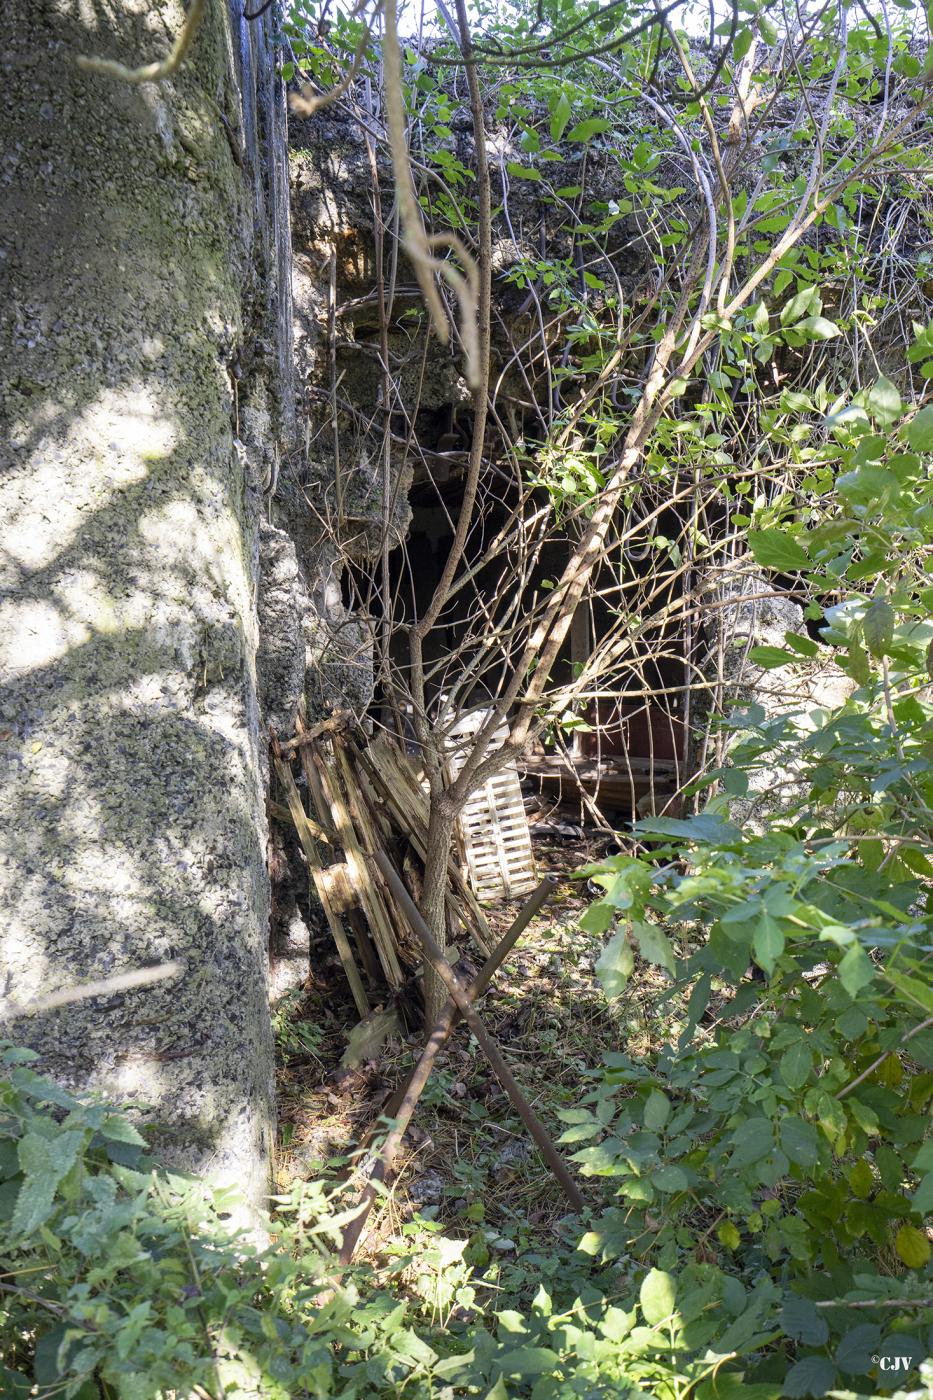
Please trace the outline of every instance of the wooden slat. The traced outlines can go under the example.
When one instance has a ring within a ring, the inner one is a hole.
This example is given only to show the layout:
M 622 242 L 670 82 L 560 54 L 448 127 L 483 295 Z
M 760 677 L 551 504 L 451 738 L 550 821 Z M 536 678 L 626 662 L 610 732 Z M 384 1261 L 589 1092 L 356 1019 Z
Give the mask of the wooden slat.
M 349 808 L 347 796 L 341 784 L 342 775 L 336 760 L 327 766 L 316 745 L 310 745 L 311 760 L 317 770 L 321 793 L 328 810 L 318 812 L 322 822 L 326 822 L 329 815 L 338 839 L 343 847 L 351 884 L 363 908 L 389 986 L 398 988 L 405 980 L 394 947 L 394 933 L 385 911 L 379 891 L 373 884 L 368 863 L 365 858 Z
M 275 760 L 276 772 L 285 795 L 308 865 L 318 898 L 324 911 L 360 1016 L 364 1018 L 369 1014 L 370 1005 L 345 931 L 331 904 L 321 861 L 310 825 L 291 771 L 285 762 L 276 755 Z
M 531 840 L 516 765 L 510 764 L 491 777 L 470 795 L 458 821 L 460 846 L 476 892 L 482 897 L 512 896 L 528 892 L 537 884 Z M 478 710 L 463 716 L 451 732 L 452 745 L 448 766 L 452 780 L 462 770 L 467 747 L 457 741 L 471 738 L 485 721 L 488 711 Z M 508 734 L 504 724 L 492 741 L 502 743 Z
M 427 795 L 420 786 L 411 762 L 383 735 L 379 735 L 366 749 L 352 748 L 354 758 L 358 760 L 362 776 L 369 780 L 391 814 L 399 829 L 405 832 L 419 857 L 426 860 L 429 808 Z M 452 856 L 448 863 L 449 888 L 446 893 L 447 907 L 457 921 L 464 926 L 487 957 L 492 940 L 489 927 L 472 890 L 464 878 L 456 860 Z
M 349 808 L 350 828 L 359 839 L 355 847 L 355 855 L 363 868 L 365 897 L 363 901 L 390 986 L 399 987 L 405 979 L 396 953 L 398 930 L 394 927 L 390 912 L 394 902 L 387 897 L 387 891 L 381 874 L 372 879 L 372 861 L 363 859 L 364 854 L 370 856 L 380 847 L 364 802 L 360 801 L 349 757 L 338 737 L 334 736 L 332 749 L 343 787 L 343 795 Z M 372 906 L 371 914 L 367 904 Z
M 628 778 L 630 774 L 636 781 L 649 779 L 652 775 L 658 778 L 674 778 L 678 765 L 672 760 L 651 760 L 643 758 L 607 757 L 599 761 L 592 759 L 582 759 L 571 764 L 560 754 L 537 754 L 521 759 L 520 768 L 530 775 L 538 777 L 564 777 L 574 780 L 594 781 L 605 779 L 620 780 Z

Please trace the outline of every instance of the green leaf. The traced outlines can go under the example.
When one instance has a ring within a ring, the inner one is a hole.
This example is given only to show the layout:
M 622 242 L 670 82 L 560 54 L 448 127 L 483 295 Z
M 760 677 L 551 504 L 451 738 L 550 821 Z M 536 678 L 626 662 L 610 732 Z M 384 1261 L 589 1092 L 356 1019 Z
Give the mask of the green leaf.
M 593 136 L 609 130 L 613 124 L 610 120 L 602 118 L 590 118 L 575 125 L 568 135 L 568 140 L 576 142 L 586 142 Z
M 500 1367 L 505 1375 L 522 1377 L 546 1374 L 554 1370 L 560 1364 L 560 1358 L 557 1353 L 548 1348 L 528 1345 L 508 1352 L 503 1355 L 496 1355 L 495 1364 Z
M 763 913 L 755 928 L 752 947 L 755 961 L 769 976 L 773 974 L 776 962 L 784 950 L 785 942 L 784 934 L 779 923 L 771 915 Z
M 788 646 L 801 655 L 808 657 L 816 656 L 819 652 L 819 647 L 817 643 L 807 636 L 788 631 L 785 634 L 785 640 Z
M 780 1074 L 785 1084 L 792 1089 L 800 1089 L 810 1076 L 813 1066 L 813 1058 L 809 1048 L 803 1040 L 798 1040 L 787 1049 L 780 1059 Z
M 625 1310 L 611 1305 L 606 1310 L 599 1324 L 599 1331 L 612 1342 L 620 1342 L 630 1333 L 637 1319 L 637 1315 L 635 1309 Z
M 874 600 L 866 611 L 863 620 L 863 634 L 866 648 L 870 655 L 876 658 L 881 658 L 889 651 L 893 638 L 895 619 L 893 608 L 886 598 L 880 597 Z
M 662 929 L 657 925 L 641 921 L 633 921 L 632 931 L 642 957 L 645 961 L 662 967 L 673 976 L 675 972 L 675 960 L 669 939 Z
M 781 1312 L 781 1326 L 787 1336 L 809 1345 L 822 1346 L 829 1337 L 829 1328 L 827 1322 L 814 1307 L 812 1301 L 795 1296 L 786 1299 Z
M 833 1363 L 826 1358 L 818 1356 L 808 1356 L 795 1363 L 785 1377 L 782 1394 L 790 1400 L 798 1400 L 802 1397 L 823 1397 L 835 1381 L 836 1371 Z
M 610 1000 L 616 999 L 624 991 L 634 966 L 634 957 L 626 928 L 620 928 L 607 942 L 595 965 L 595 970 L 606 997 Z
M 30 1236 L 51 1215 L 57 1186 L 73 1165 L 84 1143 L 85 1135 L 80 1131 L 63 1131 L 51 1139 L 32 1132 L 25 1134 L 18 1146 L 19 1161 L 24 1174 L 24 1179 L 19 1191 L 11 1225 L 13 1236 Z
M 146 1146 L 146 1140 L 126 1118 L 121 1115 L 111 1114 L 105 1117 L 100 1128 L 101 1134 L 109 1140 L 140 1146 Z
M 901 994 L 927 1011 L 933 1013 L 933 990 L 926 983 L 915 977 L 889 971 L 886 967 L 883 971 L 884 976 Z
M 924 1176 L 911 1199 L 912 1209 L 925 1217 L 933 1212 L 933 1170 Z
M 800 291 L 781 309 L 780 320 L 783 327 L 791 326 L 795 323 L 809 310 L 815 306 L 821 306 L 819 295 L 816 287 L 808 287 Z
M 699 1021 L 705 1011 L 709 1001 L 711 990 L 711 975 L 707 973 L 701 977 L 692 990 L 688 1001 L 687 1010 L 688 1021 L 691 1026 L 695 1026 Z
M 753 663 L 766 669 L 774 669 L 797 662 L 799 658 L 793 652 L 771 645 L 758 645 L 751 648 L 749 652 L 749 658 Z
M 651 1131 L 660 1130 L 667 1123 L 671 1110 L 671 1105 L 669 1100 L 663 1092 L 654 1088 L 646 1099 L 643 1116 L 644 1129 Z
M 542 177 L 540 171 L 532 167 L 523 166 L 513 162 L 507 162 L 506 168 L 508 172 L 513 178 L 531 181 L 540 181 Z
M 844 1108 L 838 1100 L 823 1091 L 818 1092 L 812 1110 L 817 1117 L 821 1125 L 829 1136 L 838 1137 L 846 1128 L 846 1117 Z
M 774 1138 L 772 1125 L 769 1119 L 759 1117 L 746 1120 L 733 1133 L 734 1146 L 729 1161 L 730 1168 L 739 1169 L 755 1163 L 772 1152 L 774 1148 Z
M 895 1249 L 899 1257 L 907 1267 L 917 1269 L 924 1268 L 931 1256 L 931 1243 L 925 1231 L 911 1225 L 905 1224 L 899 1229 L 895 1238 Z
M 559 142 L 569 122 L 571 114 L 571 103 L 566 95 L 562 92 L 551 114 L 550 123 L 550 134 L 552 142 Z
M 612 924 L 616 916 L 616 911 L 609 903 L 600 900 L 589 906 L 579 918 L 578 925 L 582 931 L 596 935 L 604 933 Z
M 444 1379 L 455 1375 L 464 1370 L 472 1370 L 475 1359 L 475 1351 L 469 1351 L 455 1354 L 442 1359 L 435 1364 L 432 1369 L 432 1375 Z
M 26 1400 L 31 1395 L 33 1388 L 33 1382 L 17 1371 L 13 1371 L 0 1364 L 0 1393 L 8 1400 Z
M 687 1176 L 683 1169 L 675 1164 L 667 1164 L 651 1173 L 651 1183 L 658 1190 L 664 1193 L 671 1193 L 682 1190 L 686 1190 L 689 1184 Z
M 11 1138 L 0 1138 L 0 1181 L 19 1174 L 20 1168 L 16 1140 Z
M 927 1139 L 922 1145 L 913 1157 L 910 1164 L 915 1171 L 933 1170 L 933 1139 Z
M 851 998 L 855 999 L 860 991 L 873 980 L 875 973 L 874 966 L 859 942 L 855 942 L 849 946 L 838 967 L 840 981 Z
M 669 1318 L 674 1311 L 676 1296 L 676 1283 L 671 1275 L 659 1269 L 652 1269 L 643 1280 L 640 1290 L 640 1302 L 643 1316 L 648 1325 L 655 1326 Z
M 880 1344 L 882 1335 L 880 1328 L 870 1323 L 864 1323 L 850 1329 L 837 1344 L 835 1351 L 835 1362 L 841 1370 L 851 1374 L 867 1374 L 871 1367 L 873 1354 Z
M 889 426 L 902 415 L 902 403 L 900 393 L 894 384 L 882 375 L 866 394 L 865 405 L 869 413 L 884 426 Z
M 781 1146 L 789 1161 L 808 1170 L 817 1164 L 818 1158 L 818 1140 L 816 1132 L 812 1125 L 791 1114 L 781 1120 L 779 1132 Z
M 927 453 L 933 451 L 933 406 L 927 406 L 919 411 L 904 430 L 905 435 L 910 446 L 914 451 Z
M 833 322 L 822 316 L 812 316 L 804 319 L 793 326 L 793 331 L 801 334 L 811 340 L 822 341 L 837 337 L 841 334 L 840 328 Z
M 41 1335 L 35 1344 L 34 1373 L 36 1382 L 43 1388 L 51 1388 L 59 1385 L 68 1372 L 70 1359 L 80 1341 L 81 1333 L 76 1329 L 65 1324 L 60 1324 Z
M 730 1221 L 725 1221 L 718 1226 L 717 1231 L 717 1237 L 722 1245 L 731 1251 L 735 1251 L 739 1246 L 741 1242 L 741 1235 L 735 1224 Z
M 779 529 L 772 528 L 756 532 L 752 531 L 748 536 L 748 544 L 757 563 L 769 568 L 793 572 L 808 568 L 809 558 L 803 547 L 787 533 Z
M 740 829 L 716 813 L 705 812 L 686 819 L 658 817 L 647 818 L 636 823 L 634 829 L 637 833 L 648 836 L 664 836 L 677 837 L 698 843 L 709 844 L 729 843 L 739 840 L 741 836 Z
M 731 56 L 734 63 L 740 63 L 749 51 L 754 40 L 754 34 L 751 28 L 747 27 L 741 29 L 737 34 L 734 42 Z
M 874 1177 L 870 1164 L 863 1158 L 853 1164 L 848 1173 L 849 1188 L 856 1199 L 864 1200 L 869 1198 L 874 1188 Z
M 742 1372 L 728 1372 L 724 1368 L 715 1370 L 713 1375 L 699 1384 L 690 1394 L 696 1400 L 780 1400 L 784 1393 L 780 1383 L 748 1382 Z
M 866 651 L 861 646 L 856 640 L 849 643 L 847 657 L 847 670 L 854 680 L 860 685 L 867 685 L 871 678 L 871 669 Z

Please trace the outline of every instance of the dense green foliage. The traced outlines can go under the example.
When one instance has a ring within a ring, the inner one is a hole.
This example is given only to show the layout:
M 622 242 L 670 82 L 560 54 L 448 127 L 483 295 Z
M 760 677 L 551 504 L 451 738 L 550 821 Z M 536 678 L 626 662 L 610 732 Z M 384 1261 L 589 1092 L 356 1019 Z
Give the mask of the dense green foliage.
M 883 26 L 868 12 L 806 11 L 809 40 L 774 92 L 767 52 L 754 76 L 766 111 L 748 167 L 718 193 L 711 219 L 733 263 L 717 306 L 687 273 L 704 203 L 670 176 L 707 142 L 707 118 L 729 120 L 735 76 L 755 42 L 777 43 L 776 15 L 748 1 L 719 23 L 693 85 L 671 61 L 673 39 L 657 26 L 626 35 L 649 11 L 609 5 L 585 31 L 545 46 L 539 36 L 574 25 L 574 6 L 550 4 L 532 19 L 498 6 L 482 51 L 490 120 L 508 128 L 498 168 L 503 188 L 534 189 L 541 208 L 574 226 L 569 242 L 514 261 L 503 277 L 536 296 L 558 328 L 541 332 L 546 424 L 514 446 L 520 477 L 547 495 L 559 523 L 591 515 L 649 383 L 648 368 L 680 299 L 682 332 L 662 401 L 620 505 L 716 497 L 729 537 L 779 592 L 792 587 L 824 630 L 751 649 L 751 663 L 776 677 L 831 655 L 850 688 L 833 705 L 743 706 L 718 721 L 726 759 L 694 784 L 695 813 L 640 821 L 624 852 L 584 872 L 605 892 L 583 918 L 586 930 L 606 935 L 597 971 L 610 1003 L 621 1009 L 639 980 L 653 989 L 649 1052 L 619 1046 L 586 1075 L 561 1137 L 590 1188 L 591 1216 L 497 1264 L 432 1221 L 403 1232 L 384 1264 L 338 1274 L 332 1251 L 343 1224 L 336 1187 L 312 1180 L 276 1201 L 268 1246 L 234 1234 L 227 1219 L 235 1201 L 152 1165 L 141 1132 L 108 1106 L 77 1100 L 34 1072 L 28 1052 L 7 1048 L 0 1090 L 0 1387 L 5 1397 L 387 1396 L 777 1400 L 782 1396 L 933 1394 L 933 1274 L 927 1218 L 933 1210 L 933 914 L 928 905 L 933 863 L 933 409 L 921 397 L 933 373 L 933 326 L 911 323 L 898 298 L 930 269 L 927 148 L 894 139 L 871 169 L 857 164 L 866 130 L 927 99 L 930 70 L 908 0 Z M 406 55 L 407 109 L 432 179 L 417 190 L 431 227 L 469 233 L 476 213 L 472 175 L 456 146 L 451 78 L 414 51 Z M 288 73 L 334 83 L 361 39 L 364 12 L 336 15 L 322 38 L 320 5 L 298 4 L 284 28 Z M 688 506 L 677 541 L 648 526 L 644 539 L 676 577 L 688 557 L 723 566 L 724 546 Z M 649 293 L 617 277 L 615 237 L 634 213 L 651 268 Z M 727 292 L 748 283 L 828 181 L 838 194 L 726 315 Z M 563 179 L 567 148 L 584 149 L 610 170 L 597 189 Z M 636 643 L 651 631 L 637 598 L 619 606 L 620 625 Z M 678 117 L 636 105 L 657 76 Z
M 857 588 L 830 612 L 830 637 L 859 688 L 839 709 L 767 718 L 756 706 L 739 716 L 731 769 L 716 775 L 727 790 L 689 820 L 657 819 L 640 824 L 653 857 L 620 856 L 594 871 L 607 894 L 587 915 L 588 926 L 614 927 L 599 969 L 609 994 L 618 995 L 634 965 L 633 949 L 672 972 L 688 996 L 675 1038 L 650 1064 L 612 1055 L 589 1105 L 573 1113 L 565 1141 L 589 1140 L 575 1156 L 587 1173 L 617 1178 L 620 1203 L 584 1241 L 603 1257 L 631 1250 L 674 1273 L 713 1251 L 733 1282 L 762 1291 L 761 1345 L 772 1327 L 795 1339 L 797 1360 L 785 1379 L 785 1394 L 820 1394 L 849 1375 L 867 1375 L 884 1338 L 922 1356 L 930 1351 L 931 1247 L 922 1223 L 933 1208 L 933 1146 L 928 1139 L 933 1082 L 933 1001 L 929 973 L 933 927 L 927 904 L 931 849 L 929 603 L 921 576 L 931 544 L 920 527 L 930 486 L 918 458 L 860 414 L 849 417 L 834 467 L 841 472 L 837 498 L 814 528 L 765 528 L 750 537 L 760 560 L 805 569 L 815 587 L 856 575 Z M 743 832 L 728 820 L 730 802 L 747 799 L 749 780 L 763 766 L 792 780 Z M 758 657 L 765 666 L 797 665 L 810 639 L 790 637 L 788 648 Z M 807 1309 L 802 1301 L 876 1300 L 877 1307 Z M 924 429 L 914 417 L 902 435 L 917 443 Z M 873 597 L 856 590 L 877 574 L 883 581 Z M 706 1323 L 697 1339 L 703 1347 L 716 1335 Z

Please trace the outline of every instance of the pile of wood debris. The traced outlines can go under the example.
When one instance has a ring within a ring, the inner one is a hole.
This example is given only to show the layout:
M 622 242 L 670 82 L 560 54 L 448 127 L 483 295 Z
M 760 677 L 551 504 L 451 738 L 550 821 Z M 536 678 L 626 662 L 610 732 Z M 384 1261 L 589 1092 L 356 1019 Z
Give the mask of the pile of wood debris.
M 423 1005 L 417 972 L 423 955 L 373 859 L 378 851 L 386 852 L 417 903 L 420 899 L 420 875 L 427 848 L 428 798 L 418 769 L 409 755 L 385 733 L 372 738 L 361 732 L 350 715 L 342 713 L 306 729 L 299 719 L 295 736 L 286 743 L 273 742 L 275 772 L 286 806 L 272 803 L 272 816 L 293 822 L 305 856 L 310 877 L 325 916 L 362 1022 L 369 1018 L 374 1004 L 387 1004 L 409 1031 L 423 1026 Z M 485 957 L 493 942 L 486 918 L 462 870 L 457 854 L 449 860 L 447 895 L 447 944 L 461 946 L 465 935 Z M 304 802 L 292 765 L 299 762 L 307 798 Z

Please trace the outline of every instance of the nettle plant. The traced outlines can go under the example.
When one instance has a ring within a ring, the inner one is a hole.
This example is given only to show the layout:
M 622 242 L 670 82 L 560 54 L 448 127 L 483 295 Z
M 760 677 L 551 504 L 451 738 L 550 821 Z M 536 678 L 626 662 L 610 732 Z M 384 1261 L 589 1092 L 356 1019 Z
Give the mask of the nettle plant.
M 589 931 L 611 930 L 597 970 L 610 997 L 623 996 L 638 953 L 671 977 L 665 1001 L 674 1032 L 654 1061 L 612 1053 L 584 1105 L 563 1115 L 583 1173 L 611 1180 L 617 1199 L 582 1244 L 603 1260 L 632 1254 L 669 1277 L 673 1310 L 687 1285 L 678 1270 L 709 1267 L 725 1309 L 750 1296 L 761 1299 L 756 1345 L 776 1344 L 759 1369 L 762 1381 L 781 1375 L 784 1395 L 821 1395 L 836 1384 L 885 1384 L 894 1353 L 920 1358 L 933 1351 L 931 1245 L 924 1219 L 933 1211 L 933 1143 L 929 1136 L 933 1078 L 933 914 L 927 906 L 933 854 L 933 587 L 929 586 L 933 538 L 933 406 L 905 412 L 895 385 L 883 378 L 847 403 L 833 405 L 802 486 L 810 507 L 800 512 L 788 495 L 760 508 L 747 539 L 761 569 L 798 574 L 812 597 L 833 600 L 821 638 L 852 682 L 851 694 L 836 709 L 769 715 L 758 705 L 730 717 L 730 765 L 702 779 L 713 792 L 699 816 L 649 819 L 636 826 L 646 855 L 618 855 L 586 871 L 606 892 L 583 918 Z M 799 665 L 819 644 L 791 632 L 786 647 L 753 647 L 750 659 L 765 669 Z M 931 331 L 919 328 L 911 358 L 928 378 Z M 756 792 L 758 771 L 788 776 L 778 791 Z M 755 800 L 755 818 L 741 830 L 729 814 Z M 707 1345 L 717 1332 L 707 1313 L 695 1341 Z
M 396 1274 L 389 1288 L 371 1280 L 364 1270 L 338 1272 L 333 1253 L 347 1219 L 327 1178 L 298 1183 L 276 1202 L 276 1216 L 260 1223 L 273 1239 L 266 1247 L 232 1226 L 230 1216 L 242 1206 L 236 1191 L 214 1190 L 192 1177 L 159 1169 L 148 1155 L 146 1137 L 122 1114 L 105 1104 L 74 1097 L 34 1071 L 34 1052 L 0 1044 L 0 1391 L 5 1400 L 55 1396 L 68 1400 L 143 1400 L 244 1396 L 289 1400 L 295 1397 L 431 1396 L 443 1393 L 452 1376 L 484 1374 L 462 1341 L 417 1320 L 461 1291 L 469 1270 L 437 1252 L 420 1261 L 421 1295 L 430 1294 L 431 1308 L 400 1299 Z

